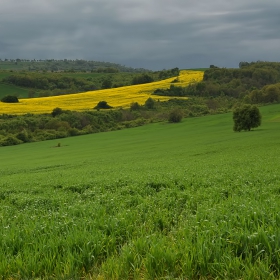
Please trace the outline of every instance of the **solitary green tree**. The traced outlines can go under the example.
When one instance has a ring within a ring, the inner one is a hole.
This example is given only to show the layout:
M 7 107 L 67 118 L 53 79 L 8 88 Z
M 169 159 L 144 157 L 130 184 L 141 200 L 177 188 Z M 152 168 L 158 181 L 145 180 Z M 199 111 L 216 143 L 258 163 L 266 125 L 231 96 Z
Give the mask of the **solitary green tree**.
M 240 132 L 242 130 L 249 131 L 253 128 L 255 128 L 261 125 L 261 115 L 259 110 L 256 106 L 248 105 L 244 105 L 244 106 L 236 108 L 233 112 L 234 127 L 233 128 L 234 131 L 238 131 Z

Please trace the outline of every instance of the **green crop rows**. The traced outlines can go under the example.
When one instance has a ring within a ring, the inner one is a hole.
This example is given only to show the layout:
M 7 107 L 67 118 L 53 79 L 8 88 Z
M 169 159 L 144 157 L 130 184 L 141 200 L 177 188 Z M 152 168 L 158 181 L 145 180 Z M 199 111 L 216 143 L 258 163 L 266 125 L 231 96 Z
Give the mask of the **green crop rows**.
M 0 148 L 1 161 L 0 176 L 0 260 L 0 279 L 279 279 L 280 275 L 280 128 L 280 105 L 261 107 L 263 122 L 261 127 L 250 132 L 233 133 L 232 114 L 228 114 L 186 119 L 180 124 L 159 123 L 126 130 L 68 138 L 60 141 L 47 141 Z

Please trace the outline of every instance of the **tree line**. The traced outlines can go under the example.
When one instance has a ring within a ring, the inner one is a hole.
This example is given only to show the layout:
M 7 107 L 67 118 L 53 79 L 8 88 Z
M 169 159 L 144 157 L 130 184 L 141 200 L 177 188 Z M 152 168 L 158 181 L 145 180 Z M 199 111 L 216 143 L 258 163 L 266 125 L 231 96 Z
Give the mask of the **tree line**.
M 246 102 L 254 104 L 263 103 L 271 103 L 280 101 L 280 63 L 274 62 L 264 62 L 246 63 L 242 62 L 239 69 L 232 69 L 213 67 L 207 69 L 204 73 L 203 81 L 197 83 L 193 83 L 186 87 L 178 87 L 174 84 L 170 86 L 170 88 L 165 90 L 161 89 L 154 90 L 154 95 L 179 96 L 184 96 L 188 97 L 197 96 L 208 98 L 211 97 L 226 96 L 245 101 Z
M 55 74 L 51 75 L 45 75 L 41 73 L 17 73 L 8 76 L 2 79 L 2 83 L 12 84 L 20 87 L 24 87 L 31 88 L 37 90 L 48 90 L 52 91 L 57 89 L 62 91 L 66 93 L 70 91 L 71 92 L 75 92 L 95 90 L 97 89 L 97 86 L 92 82 L 83 78 L 72 77 Z
M 148 123 L 161 121 L 178 122 L 184 117 L 195 117 L 210 114 L 226 112 L 233 105 L 231 100 L 226 98 L 218 98 L 210 102 L 199 97 L 185 100 L 172 98 L 164 102 L 160 102 L 150 97 L 146 101 L 142 106 L 134 101 L 128 109 L 115 109 L 105 101 L 100 101 L 92 110 L 80 112 L 74 111 L 64 110 L 60 108 L 54 108 L 52 112 L 48 114 L 38 114 L 10 115 L 4 114 L 0 115 L 0 146 L 16 145 L 22 143 L 64 138 L 67 137 L 122 129 L 140 126 Z
M 1 83 L 27 88 L 29 89 L 29 93 L 28 97 L 40 97 L 82 92 L 103 89 L 115 88 L 124 86 L 142 84 L 160 80 L 168 77 L 171 75 L 179 75 L 179 69 L 177 68 L 167 70 L 152 72 L 153 71 L 142 73 L 122 73 L 111 67 L 101 68 L 96 70 L 96 73 L 59 73 L 37 72 L 26 72 L 28 71 L 13 72 L 9 75 L 1 79 Z
M 115 73 L 116 71 L 123 72 L 139 73 L 149 71 L 149 69 L 128 67 L 120 64 L 114 63 L 97 61 L 78 59 L 70 60 L 72 59 L 45 59 L 47 60 L 39 59 L 32 59 L 32 60 L 16 58 L 17 59 L 10 59 L 6 58 L 4 59 L 0 59 L 0 70 L 2 66 L 4 69 L 13 70 L 43 71 L 50 71 L 55 72 L 60 71 L 81 72 L 79 71 L 108 72 L 113 73 L 112 70 L 113 68 Z

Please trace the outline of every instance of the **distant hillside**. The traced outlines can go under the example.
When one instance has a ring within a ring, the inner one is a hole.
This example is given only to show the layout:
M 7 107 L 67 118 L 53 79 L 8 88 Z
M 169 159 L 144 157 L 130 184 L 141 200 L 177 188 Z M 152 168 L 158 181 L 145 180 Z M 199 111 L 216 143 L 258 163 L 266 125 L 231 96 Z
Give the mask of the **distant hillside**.
M 20 70 L 37 71 L 51 71 L 55 72 L 60 71 L 68 71 L 72 72 L 79 71 L 106 72 L 104 73 L 129 72 L 138 73 L 150 71 L 151 70 L 140 68 L 136 68 L 128 67 L 119 64 L 107 62 L 93 61 L 75 59 L 77 60 L 69 60 L 67 59 L 59 60 L 51 59 L 43 60 L 11 59 L 0 59 L 0 70 L 11 70 L 16 71 Z
M 232 69 L 212 67 L 204 72 L 203 81 L 196 84 L 192 84 L 187 87 L 184 92 L 185 96 L 195 96 L 216 98 L 221 96 L 225 96 L 238 99 L 247 103 L 257 104 L 266 103 L 278 103 L 280 100 L 280 62 L 266 62 L 259 61 L 255 62 L 240 62 L 239 69 Z
M 103 67 L 96 70 L 88 71 L 36 71 L 20 70 L 14 71 L 0 70 L 0 97 L 8 95 L 15 95 L 19 98 L 34 97 L 42 97 L 89 91 L 101 89 L 106 89 L 115 88 L 132 85 L 141 84 L 162 80 L 172 77 L 176 77 L 180 74 L 178 68 L 153 72 L 152 71 L 142 72 L 123 72 L 119 71 L 115 68 L 109 67 L 107 68 Z
M 112 106 L 115 108 L 129 108 L 132 102 L 137 102 L 142 105 L 153 93 L 158 88 L 166 89 L 173 85 L 174 77 L 170 78 L 143 84 L 139 84 L 99 90 L 89 90 L 85 92 L 77 94 L 63 94 L 59 96 L 51 96 L 44 98 L 34 98 L 20 99 L 19 106 L 13 106 L 16 104 L 11 104 L 0 102 L 0 112 L 7 114 L 45 113 L 50 113 L 54 108 L 59 107 L 65 110 L 91 110 L 100 101 L 105 100 Z M 179 80 L 175 83 L 179 87 L 186 87 L 191 83 L 201 81 L 203 77 L 203 71 L 190 71 L 182 70 L 177 78 Z M 34 75 L 20 76 L 10 76 L 16 81 L 28 83 L 32 83 L 38 81 L 39 85 L 37 86 L 43 85 L 44 80 L 37 77 L 37 73 L 31 73 Z M 63 83 L 68 84 L 82 82 L 83 80 L 73 78 L 65 76 L 58 80 L 58 84 Z M 52 75 L 56 76 L 60 74 L 46 73 L 45 84 L 47 87 L 50 83 L 54 85 L 56 81 Z M 169 97 L 154 96 L 156 100 L 168 100 Z

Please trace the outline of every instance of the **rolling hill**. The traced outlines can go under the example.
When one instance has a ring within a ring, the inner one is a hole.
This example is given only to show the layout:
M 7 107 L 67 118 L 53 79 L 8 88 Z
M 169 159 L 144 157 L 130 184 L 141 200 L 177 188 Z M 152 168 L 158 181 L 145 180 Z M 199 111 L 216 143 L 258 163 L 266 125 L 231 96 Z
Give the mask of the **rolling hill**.
M 61 139 L 59 147 L 54 140 L 1 148 L 0 205 L 0 275 L 5 279 L 192 279 L 279 279 L 280 271 L 279 252 L 280 248 L 279 213 L 279 132 L 280 104 L 261 107 L 263 126 L 250 132 L 233 133 L 232 128 L 232 113 L 185 119 L 179 124 L 158 123 L 132 129 Z
M 114 107 L 122 107 L 124 108 L 129 107 L 132 102 L 137 102 L 140 104 L 144 104 L 148 97 L 150 97 L 154 90 L 159 89 L 167 89 L 173 84 L 177 86 L 186 86 L 194 82 L 201 81 L 203 77 L 203 71 L 181 70 L 177 83 L 173 83 L 175 77 L 159 81 L 145 84 L 121 87 L 112 89 L 99 90 L 76 94 L 70 94 L 58 96 L 39 98 L 20 99 L 20 103 L 11 104 L 0 102 L 0 112 L 3 114 L 15 114 L 38 113 L 50 113 L 54 108 L 58 107 L 67 110 L 85 110 L 92 109 L 100 101 L 104 100 Z M 170 97 L 157 96 L 154 98 L 161 100 L 166 100 Z

